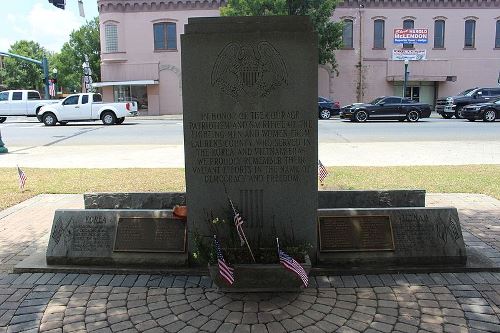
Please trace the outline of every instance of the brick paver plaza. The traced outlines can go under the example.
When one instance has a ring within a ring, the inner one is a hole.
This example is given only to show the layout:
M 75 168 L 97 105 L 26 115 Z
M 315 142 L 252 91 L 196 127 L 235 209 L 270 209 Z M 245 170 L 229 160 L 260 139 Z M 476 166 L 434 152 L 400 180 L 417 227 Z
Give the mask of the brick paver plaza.
M 59 273 L 33 273 L 11 274 L 13 267 L 47 241 L 55 208 L 83 208 L 82 195 L 42 195 L 0 212 L 0 332 L 253 332 L 409 332 L 500 332 L 500 272 L 495 272 L 361 275 L 347 276 L 311 276 L 311 286 L 300 293 L 268 294 L 223 294 L 213 287 L 209 277 L 158 275 L 122 275 Z M 500 268 L 500 201 L 483 195 L 453 194 L 427 194 L 427 206 L 456 206 L 459 210 L 466 245 L 479 250 Z

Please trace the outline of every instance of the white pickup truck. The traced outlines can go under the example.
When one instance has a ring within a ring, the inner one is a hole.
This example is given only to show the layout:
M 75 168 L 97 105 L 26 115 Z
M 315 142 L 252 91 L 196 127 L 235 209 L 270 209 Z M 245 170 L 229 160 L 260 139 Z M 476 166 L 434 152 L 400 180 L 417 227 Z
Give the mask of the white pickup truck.
M 38 91 L 34 90 L 8 90 L 0 92 L 0 124 L 5 121 L 7 116 L 20 116 L 35 117 L 43 105 L 57 102 L 57 100 L 42 100 Z
M 42 107 L 37 117 L 42 122 L 47 126 L 54 126 L 58 121 L 62 126 L 71 121 L 88 121 L 101 120 L 105 125 L 122 124 L 126 117 L 138 116 L 137 102 L 106 103 L 102 103 L 102 95 L 94 93 L 81 93 L 69 96 L 57 103 L 48 105 Z

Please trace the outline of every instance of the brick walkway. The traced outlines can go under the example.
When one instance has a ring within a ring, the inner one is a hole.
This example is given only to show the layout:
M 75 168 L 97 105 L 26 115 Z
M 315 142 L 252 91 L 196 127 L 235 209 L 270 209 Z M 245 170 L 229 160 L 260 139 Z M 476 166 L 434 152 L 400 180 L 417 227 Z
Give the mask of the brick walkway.
M 208 277 L 156 275 L 123 275 L 44 273 L 11 274 L 11 268 L 46 239 L 55 208 L 80 208 L 82 204 L 81 196 L 48 195 L 35 198 L 0 213 L 0 319 L 0 332 L 252 332 L 483 332 L 500 332 L 500 273 L 491 272 L 469 273 L 395 274 L 342 276 L 318 276 L 311 279 L 311 286 L 300 293 L 274 294 L 223 294 L 214 289 Z M 500 258 L 500 201 L 485 196 L 461 194 L 445 195 L 427 195 L 427 206 L 456 206 L 459 210 L 467 245 L 482 249 L 494 262 Z

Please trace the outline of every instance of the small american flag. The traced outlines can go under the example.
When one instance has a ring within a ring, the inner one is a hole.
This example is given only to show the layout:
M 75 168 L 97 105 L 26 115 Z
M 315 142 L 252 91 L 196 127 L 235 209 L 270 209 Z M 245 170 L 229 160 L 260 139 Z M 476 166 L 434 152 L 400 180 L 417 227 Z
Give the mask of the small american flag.
M 214 244 L 217 256 L 219 271 L 223 279 L 224 278 L 231 286 L 234 282 L 234 269 L 227 265 L 223 256 L 221 248 L 219 243 L 214 234 Z
M 326 168 L 321 162 L 322 161 L 318 160 L 318 176 L 321 184 L 323 184 L 324 180 L 328 175 L 328 172 Z
M 242 227 L 244 222 L 243 218 L 239 212 L 235 209 L 233 207 L 234 211 L 234 222 L 238 235 L 240 239 L 240 245 L 242 246 L 246 243 L 245 240 L 243 229 Z
M 19 187 L 21 191 L 24 191 L 24 189 L 27 178 L 26 174 L 17 166 L 17 168 L 19 179 Z
M 53 97 L 56 96 L 55 85 L 53 81 L 54 80 L 49 80 L 49 95 Z
M 304 287 L 308 287 L 308 275 L 300 264 L 290 256 L 284 252 L 280 249 L 279 250 L 279 259 L 281 264 L 286 268 L 297 274 L 303 282 Z

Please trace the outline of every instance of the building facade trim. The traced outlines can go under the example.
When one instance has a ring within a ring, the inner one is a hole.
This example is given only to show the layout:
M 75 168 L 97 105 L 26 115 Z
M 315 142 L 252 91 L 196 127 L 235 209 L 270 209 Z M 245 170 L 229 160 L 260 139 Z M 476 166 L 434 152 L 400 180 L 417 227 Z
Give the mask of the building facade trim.
M 392 8 L 496 8 L 500 7 L 500 0 L 403 0 L 345 0 L 338 3 L 337 7 L 342 8 L 383 8 L 387 7 Z
M 125 12 L 147 12 L 154 11 L 175 10 L 198 9 L 216 9 L 225 4 L 225 0 L 176 0 L 150 1 L 144 0 L 140 1 L 134 0 L 98 0 L 98 9 L 100 13 Z

